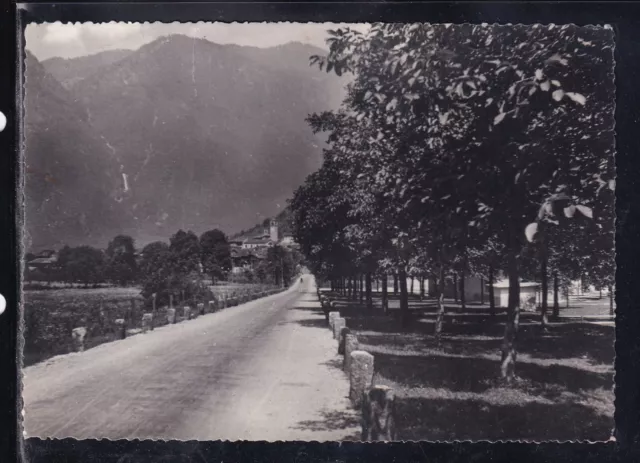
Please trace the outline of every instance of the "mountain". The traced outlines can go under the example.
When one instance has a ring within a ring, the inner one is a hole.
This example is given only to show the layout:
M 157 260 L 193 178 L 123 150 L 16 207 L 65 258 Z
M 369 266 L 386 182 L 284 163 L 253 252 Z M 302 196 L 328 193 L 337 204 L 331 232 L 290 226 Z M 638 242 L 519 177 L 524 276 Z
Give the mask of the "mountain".
M 89 244 L 102 243 L 112 231 L 112 223 L 126 224 L 126 210 L 122 208 L 122 178 L 117 164 L 107 149 L 104 141 L 96 134 L 88 120 L 86 111 L 51 74 L 47 73 L 41 63 L 27 51 L 25 74 L 25 188 L 25 225 L 26 247 L 36 250 L 81 242 Z
M 76 83 L 97 72 L 102 68 L 121 60 L 133 52 L 130 50 L 110 50 L 91 55 L 68 59 L 55 57 L 42 61 L 42 65 L 46 71 L 54 77 L 66 88 L 70 88 Z
M 294 43 L 266 49 L 217 44 L 204 40 L 174 34 L 152 42 L 75 83 L 71 89 L 74 98 L 86 108 L 89 122 L 105 143 L 126 176 L 128 195 L 125 203 L 137 222 L 127 231 L 141 243 L 161 237 L 165 239 L 179 229 L 190 229 L 198 233 L 216 227 L 230 233 L 250 226 L 281 211 L 296 187 L 321 164 L 322 141 L 312 133 L 305 120 L 308 114 L 334 108 L 342 98 L 345 81 L 309 66 L 309 56 L 325 51 L 308 45 Z

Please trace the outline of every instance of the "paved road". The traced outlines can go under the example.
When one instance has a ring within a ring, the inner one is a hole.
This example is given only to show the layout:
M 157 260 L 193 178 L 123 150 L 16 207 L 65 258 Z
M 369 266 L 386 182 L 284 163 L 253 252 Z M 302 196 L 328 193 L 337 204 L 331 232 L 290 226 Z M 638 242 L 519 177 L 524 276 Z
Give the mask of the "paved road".
M 306 275 L 304 281 L 285 292 L 175 325 L 158 328 L 153 332 L 102 345 L 84 352 L 61 356 L 26 369 L 24 378 L 25 430 L 28 436 L 120 439 L 125 438 L 224 440 L 339 440 L 358 434 L 358 420 L 355 412 L 348 410 L 348 381 L 337 365 L 336 344 L 328 329 L 322 326 L 323 316 L 314 309 L 318 307 L 312 276 Z

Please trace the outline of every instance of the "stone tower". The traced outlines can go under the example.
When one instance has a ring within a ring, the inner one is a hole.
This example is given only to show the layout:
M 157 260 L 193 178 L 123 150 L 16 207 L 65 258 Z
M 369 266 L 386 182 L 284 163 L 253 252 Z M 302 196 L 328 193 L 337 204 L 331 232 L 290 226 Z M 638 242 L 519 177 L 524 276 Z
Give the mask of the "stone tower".
M 270 239 L 275 243 L 277 243 L 279 238 L 278 233 L 278 223 L 275 219 L 271 219 L 270 224 Z

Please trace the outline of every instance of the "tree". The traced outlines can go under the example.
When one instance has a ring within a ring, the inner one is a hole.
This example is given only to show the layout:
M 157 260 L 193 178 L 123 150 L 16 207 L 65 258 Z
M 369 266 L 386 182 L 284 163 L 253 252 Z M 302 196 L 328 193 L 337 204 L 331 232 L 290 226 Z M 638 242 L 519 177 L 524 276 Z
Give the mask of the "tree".
M 458 248 L 450 239 L 480 243 L 492 237 L 505 249 L 509 291 L 508 314 L 502 350 L 501 372 L 506 381 L 514 378 L 520 301 L 520 255 L 526 243 L 524 229 L 541 204 L 558 194 L 568 195 L 585 208 L 613 178 L 613 86 L 601 84 L 612 79 L 612 34 L 608 30 L 570 26 L 507 26 L 403 24 L 375 24 L 366 35 L 347 29 L 330 31 L 329 56 L 311 58 L 321 66 L 336 73 L 353 72 L 355 77 L 341 111 L 309 118 L 318 127 L 328 128 L 333 160 L 341 165 L 342 185 L 356 176 L 355 195 L 379 189 L 387 202 L 388 219 L 396 229 L 392 239 L 410 254 L 417 239 L 430 232 L 432 216 L 446 222 L 448 235 L 432 235 L 431 242 L 455 245 L 442 264 L 454 262 Z M 336 157 L 349 157 L 349 161 L 336 161 Z M 355 201 L 356 209 L 366 201 Z
M 168 243 L 158 241 L 150 243 L 143 248 L 141 252 L 142 256 L 140 268 L 142 287 L 142 294 L 145 299 L 151 298 L 153 294 L 156 294 L 156 303 L 165 304 L 169 302 L 169 298 L 173 272 L 172 265 L 172 258 Z
M 121 285 L 126 286 L 137 279 L 137 266 L 135 252 L 134 240 L 129 236 L 123 235 L 119 235 L 109 242 L 106 252 L 106 275 L 108 279 Z
M 195 273 L 199 272 L 200 256 L 201 255 L 199 241 L 196 235 L 190 231 L 187 232 L 180 230 L 170 238 L 170 243 L 169 248 L 172 256 L 173 268 L 174 272 L 184 274 Z
M 65 246 L 59 253 L 58 264 L 66 281 L 83 283 L 86 287 L 90 284 L 97 284 L 104 281 L 105 267 L 105 260 L 103 252 L 100 250 L 89 246 L 71 247 Z
M 226 235 L 220 230 L 215 229 L 203 233 L 200 238 L 199 242 L 200 252 L 200 257 L 203 267 L 204 272 L 211 276 L 213 285 L 217 280 L 225 278 L 232 266 L 231 260 L 230 247 Z

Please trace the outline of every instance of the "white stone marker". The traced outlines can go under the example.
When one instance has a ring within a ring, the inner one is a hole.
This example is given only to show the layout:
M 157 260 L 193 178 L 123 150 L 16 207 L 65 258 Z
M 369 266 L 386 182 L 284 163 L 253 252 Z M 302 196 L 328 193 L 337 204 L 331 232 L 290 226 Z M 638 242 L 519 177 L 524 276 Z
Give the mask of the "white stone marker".
M 152 327 L 153 319 L 153 315 L 150 313 L 144 313 L 142 317 L 142 333 L 147 333 Z
M 72 334 L 73 346 L 75 352 L 80 352 L 84 351 L 84 341 L 87 331 L 85 327 L 77 327 L 72 330 Z
M 346 334 L 345 339 L 345 347 L 343 363 L 343 370 L 348 374 L 350 373 L 351 365 L 352 360 L 351 355 L 353 352 L 358 350 L 359 343 L 356 335 L 352 334 Z
M 345 319 L 340 317 L 335 317 L 333 323 L 333 327 L 334 325 L 333 331 L 334 339 L 338 340 L 339 342 L 340 336 L 340 332 L 342 328 L 346 326 L 346 321 Z
M 350 380 L 350 389 L 349 396 L 353 405 L 356 407 L 361 407 L 364 395 L 368 390 L 372 384 L 374 368 L 374 357 L 367 352 L 358 350 L 351 353 Z

